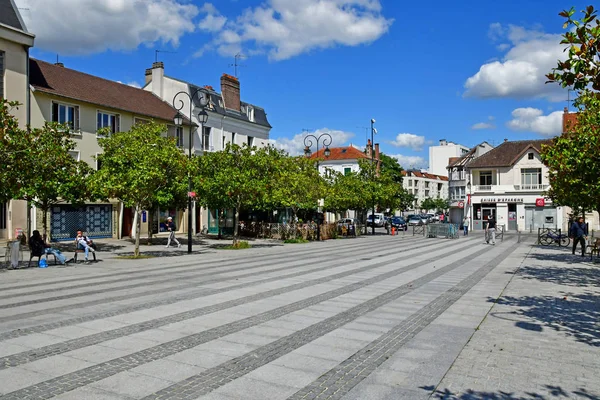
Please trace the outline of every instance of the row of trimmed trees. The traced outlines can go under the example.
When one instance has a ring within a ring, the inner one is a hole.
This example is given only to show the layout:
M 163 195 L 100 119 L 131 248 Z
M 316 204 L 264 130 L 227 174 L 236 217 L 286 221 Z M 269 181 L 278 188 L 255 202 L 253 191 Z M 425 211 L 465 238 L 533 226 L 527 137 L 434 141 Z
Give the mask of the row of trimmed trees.
M 368 210 L 374 202 L 380 209 L 404 209 L 415 200 L 402 187 L 402 169 L 393 158 L 382 155 L 381 169 L 377 171 L 369 161 L 360 161 L 360 171 L 344 174 L 333 172 L 324 177 L 319 174 L 316 167 L 317 160 L 291 156 L 273 147 L 260 148 L 230 145 L 223 151 L 208 153 L 203 156 L 190 159 L 176 146 L 174 138 L 165 137 L 166 126 L 154 123 L 138 124 L 129 131 L 112 134 L 98 140 L 102 152 L 97 156 L 100 169 L 95 172 L 86 162 L 74 160 L 69 153 L 76 147 L 65 126 L 49 123 L 38 129 L 21 129 L 10 111 L 18 104 L 3 101 L 0 108 L 0 178 L 2 182 L 0 200 L 23 199 L 43 211 L 43 234 L 47 234 L 46 214 L 53 205 L 64 202 L 80 206 L 87 201 L 117 199 L 135 210 L 137 223 L 134 228 L 136 241 L 135 254 L 139 254 L 139 233 L 142 210 L 154 210 L 160 207 L 184 209 L 187 203 L 189 178 L 198 205 L 211 209 L 234 209 L 237 222 L 241 210 L 273 210 L 287 207 L 295 214 L 302 210 L 316 210 L 320 199 L 324 199 L 324 210 L 342 213 L 348 210 Z M 238 243 L 238 231 L 235 223 L 234 246 Z

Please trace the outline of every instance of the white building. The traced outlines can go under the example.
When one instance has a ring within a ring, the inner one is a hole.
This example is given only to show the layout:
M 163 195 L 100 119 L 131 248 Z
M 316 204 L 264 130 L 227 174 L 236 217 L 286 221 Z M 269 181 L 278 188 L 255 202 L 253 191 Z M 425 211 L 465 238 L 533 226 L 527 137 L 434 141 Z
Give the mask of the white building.
M 504 225 L 508 231 L 536 231 L 540 228 L 565 228 L 565 208 L 555 206 L 544 194 L 548 187 L 548 170 L 539 157 L 542 144 L 550 144 L 552 140 L 538 140 L 506 141 L 502 144 L 467 164 L 468 174 L 467 178 L 468 198 L 466 211 L 471 219 L 471 229 L 481 230 L 486 219 L 491 215 L 496 218 L 498 225 Z
M 360 170 L 359 163 L 359 159 L 370 159 L 366 152 L 352 145 L 345 147 L 330 148 L 330 154 L 326 158 L 324 154 L 324 149 L 320 149 L 317 153 L 312 154 L 311 158 L 319 159 L 319 173 L 324 176 L 328 170 L 334 171 L 345 174 L 349 174 Z M 378 145 L 376 145 L 376 154 L 378 154 Z
M 417 170 L 404 170 L 403 188 L 409 193 L 417 197 L 413 208 L 406 211 L 417 212 L 422 210 L 419 207 L 423 200 L 427 198 L 437 199 L 436 198 L 448 199 L 448 177 L 445 175 L 439 175 Z
M 468 176 L 466 168 L 467 164 L 475 159 L 488 152 L 493 148 L 488 142 L 484 142 L 474 147 L 465 155 L 461 157 L 450 157 L 447 169 L 449 181 L 450 217 L 450 221 L 456 223 L 460 223 L 463 219 L 465 215 L 467 195 L 467 181 Z
M 465 146 L 441 139 L 438 146 L 429 146 L 429 168 L 428 172 L 432 174 L 447 176 L 448 159 L 455 157 L 461 157 L 467 154 L 470 149 Z
M 188 82 L 183 81 L 164 75 L 164 62 L 154 62 L 152 68 L 146 70 L 144 90 L 150 91 L 169 104 L 173 104 L 184 115 L 198 126 L 193 128 L 192 151 L 199 155 L 206 151 L 219 151 L 224 149 L 228 143 L 240 145 L 247 144 L 251 146 L 262 147 L 267 146 L 271 127 L 267 119 L 265 110 L 258 106 L 241 101 L 240 94 L 240 81 L 235 77 L 225 74 L 220 78 L 221 93 L 216 92 L 211 86 L 203 86 L 209 98 L 209 102 L 206 108 L 208 119 L 201 132 L 197 116 L 201 112 L 199 96 L 194 95 L 200 88 Z M 210 233 L 218 233 L 218 210 L 196 209 L 196 216 L 195 231 L 199 231 L 204 225 Z M 221 226 L 226 229 L 232 229 L 234 223 L 232 210 L 223 210 L 225 222 Z M 190 96 L 194 96 L 194 105 L 190 116 Z M 187 139 L 189 131 L 183 133 L 187 149 Z M 181 91 L 187 94 L 178 95 Z

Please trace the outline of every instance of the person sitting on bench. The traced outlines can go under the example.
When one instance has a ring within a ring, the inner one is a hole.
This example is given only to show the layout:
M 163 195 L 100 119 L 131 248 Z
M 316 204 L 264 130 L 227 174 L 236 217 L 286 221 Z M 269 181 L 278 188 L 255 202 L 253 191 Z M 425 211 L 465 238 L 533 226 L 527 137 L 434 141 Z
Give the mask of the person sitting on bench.
M 30 247 L 35 255 L 40 254 L 53 254 L 58 262 L 64 266 L 67 262 L 66 257 L 57 249 L 52 247 L 44 241 L 38 230 L 34 230 L 29 240 Z
M 80 229 L 77 233 L 76 241 L 77 249 L 82 250 L 84 250 L 85 254 L 85 263 L 88 264 L 89 262 L 88 258 L 89 252 L 95 253 L 95 245 L 92 240 L 90 240 L 86 235 L 85 237 Z

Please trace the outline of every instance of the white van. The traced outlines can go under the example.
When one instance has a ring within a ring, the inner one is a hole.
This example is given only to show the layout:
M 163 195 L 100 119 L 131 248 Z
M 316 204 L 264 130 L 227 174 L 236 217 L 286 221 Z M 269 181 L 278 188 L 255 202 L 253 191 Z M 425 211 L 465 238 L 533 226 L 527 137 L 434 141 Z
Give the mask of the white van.
M 367 226 L 372 226 L 373 224 L 377 227 L 383 227 L 385 223 L 384 213 L 375 213 L 374 216 L 374 223 L 373 220 L 373 214 L 368 215 L 367 220 Z

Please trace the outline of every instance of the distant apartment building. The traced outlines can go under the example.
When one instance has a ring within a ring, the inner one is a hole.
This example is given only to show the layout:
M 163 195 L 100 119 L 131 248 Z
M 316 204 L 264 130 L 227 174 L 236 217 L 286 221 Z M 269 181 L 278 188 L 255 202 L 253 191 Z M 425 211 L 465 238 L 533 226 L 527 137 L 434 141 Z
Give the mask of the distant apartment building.
M 429 210 L 421 210 L 420 205 L 426 198 L 430 198 L 434 199 L 439 198 L 444 199 L 448 199 L 448 178 L 445 174 L 441 175 L 434 174 L 418 170 L 406 170 L 402 172 L 404 176 L 403 183 L 403 187 L 409 194 L 413 194 L 415 196 L 416 200 L 410 209 L 406 210 L 410 212 L 431 211 Z
M 432 174 L 446 176 L 448 172 L 447 168 L 449 158 L 462 157 L 470 151 L 469 147 L 462 145 L 443 139 L 441 139 L 438 146 L 429 146 L 429 167 L 428 172 Z
M 449 192 L 450 208 L 449 212 L 451 221 L 455 223 L 460 223 L 466 214 L 467 206 L 467 197 L 468 191 L 467 187 L 468 179 L 468 172 L 465 166 L 470 162 L 488 152 L 493 148 L 488 142 L 483 142 L 471 149 L 463 157 L 450 157 L 447 168 L 449 181 Z

